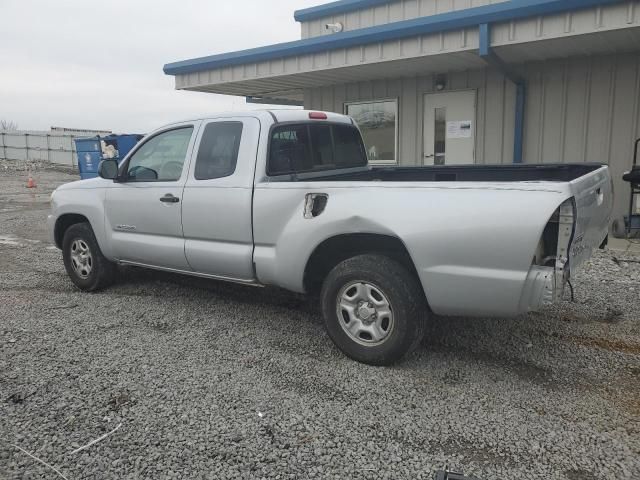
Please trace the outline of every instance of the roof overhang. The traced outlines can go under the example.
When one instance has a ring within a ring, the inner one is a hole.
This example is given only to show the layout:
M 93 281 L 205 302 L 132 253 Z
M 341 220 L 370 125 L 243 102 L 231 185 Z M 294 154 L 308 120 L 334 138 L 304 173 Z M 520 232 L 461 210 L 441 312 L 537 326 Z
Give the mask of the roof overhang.
M 491 24 L 491 48 L 507 62 L 515 63 L 567 56 L 640 50 L 639 25 L 634 2 L 623 2 L 619 0 L 513 0 L 500 3 L 442 14 L 254 49 L 177 62 L 165 66 L 165 73 L 176 76 L 176 88 L 241 96 L 272 97 L 301 102 L 304 89 L 334 84 L 393 77 L 423 75 L 484 67 L 486 63 L 477 55 L 480 47 L 479 25 Z

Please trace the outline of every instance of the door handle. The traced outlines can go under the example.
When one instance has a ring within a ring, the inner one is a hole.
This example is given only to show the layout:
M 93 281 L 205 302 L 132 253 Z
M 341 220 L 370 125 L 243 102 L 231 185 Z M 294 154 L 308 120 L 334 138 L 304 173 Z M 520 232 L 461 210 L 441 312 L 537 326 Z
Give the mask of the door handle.
M 164 203 L 179 203 L 180 201 L 180 199 L 179 198 L 174 196 L 171 194 L 166 194 L 165 196 L 160 198 L 160 201 Z
M 436 156 L 433 154 L 429 155 L 425 155 L 424 158 L 433 158 Z

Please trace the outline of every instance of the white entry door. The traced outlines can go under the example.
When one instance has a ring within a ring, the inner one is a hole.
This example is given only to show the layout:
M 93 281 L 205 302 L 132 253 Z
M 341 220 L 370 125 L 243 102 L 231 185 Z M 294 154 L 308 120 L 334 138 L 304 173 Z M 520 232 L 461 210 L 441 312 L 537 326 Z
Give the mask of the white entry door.
M 476 90 L 451 92 L 426 94 L 424 102 L 424 165 L 450 165 L 471 164 L 475 163 Z

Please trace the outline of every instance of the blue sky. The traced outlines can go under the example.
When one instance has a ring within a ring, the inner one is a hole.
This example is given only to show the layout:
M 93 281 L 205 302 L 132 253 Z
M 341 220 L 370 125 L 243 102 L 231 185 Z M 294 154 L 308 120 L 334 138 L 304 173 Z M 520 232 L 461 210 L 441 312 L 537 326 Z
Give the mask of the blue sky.
M 301 26 L 292 19 L 294 10 L 327 2 L 320 0 L 243 0 L 223 1 L 185 0 L 178 2 L 143 0 L 128 1 L 122 0 L 0 0 L 0 118 L 17 122 L 20 129 L 45 130 L 52 126 L 104 129 L 120 132 L 145 132 L 168 122 L 218 111 L 236 110 L 259 107 L 247 106 L 243 98 L 200 93 L 175 91 L 173 78 L 163 75 L 162 66 L 168 62 L 299 39 Z

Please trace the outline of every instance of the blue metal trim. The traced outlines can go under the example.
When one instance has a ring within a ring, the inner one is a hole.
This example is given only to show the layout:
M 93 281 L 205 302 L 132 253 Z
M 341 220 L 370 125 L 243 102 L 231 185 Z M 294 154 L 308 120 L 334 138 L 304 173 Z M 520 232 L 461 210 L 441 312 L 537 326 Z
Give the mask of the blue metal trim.
M 298 10 L 294 12 L 294 19 L 299 22 L 307 21 L 323 17 L 352 11 L 366 8 L 370 8 L 379 5 L 389 3 L 394 0 L 343 0 Z
M 524 123 L 526 103 L 526 84 L 524 79 L 516 72 L 503 62 L 501 58 L 492 50 L 490 37 L 491 29 L 491 25 L 485 23 L 479 25 L 479 56 L 484 59 L 487 63 L 500 71 L 515 84 L 516 88 L 515 116 L 514 135 L 514 146 L 513 163 L 518 164 L 523 163 L 523 151 Z
M 486 23 L 500 22 L 597 6 L 617 3 L 623 0 L 511 0 L 511 1 L 478 7 L 372 27 L 257 48 L 182 61 L 165 65 L 164 72 L 169 75 L 188 74 L 207 70 L 306 54 L 317 53 L 333 49 L 344 48 L 426 34 L 471 27 Z
M 526 86 L 524 82 L 516 84 L 516 106 L 515 123 L 514 146 L 514 150 L 513 163 L 518 164 L 523 163 L 523 153 L 524 131 L 526 97 Z
M 491 51 L 490 32 L 489 28 L 489 24 L 485 23 L 479 24 L 479 55 L 482 57 L 488 56 Z
M 484 59 L 487 64 L 499 70 L 516 85 L 524 81 L 521 75 L 511 67 L 504 62 L 492 49 L 490 37 L 491 37 L 491 25 L 487 24 L 481 24 L 479 27 L 479 56 Z

